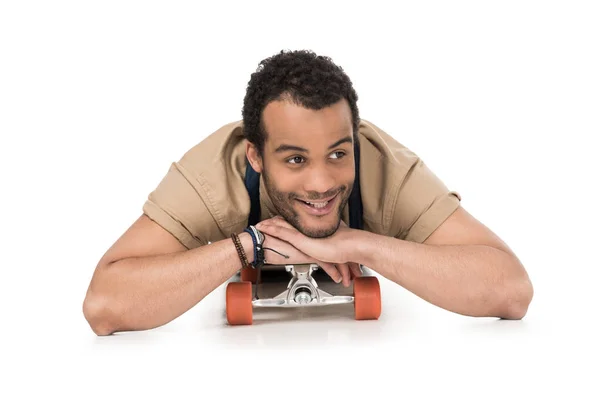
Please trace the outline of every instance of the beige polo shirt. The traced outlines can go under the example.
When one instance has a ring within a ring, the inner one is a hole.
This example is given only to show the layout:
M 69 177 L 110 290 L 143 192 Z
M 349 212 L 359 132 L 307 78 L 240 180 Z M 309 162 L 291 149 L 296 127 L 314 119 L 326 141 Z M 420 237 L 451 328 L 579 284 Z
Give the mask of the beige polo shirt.
M 245 168 L 245 140 L 243 136 L 243 120 L 224 125 L 182 155 L 179 161 L 173 162 L 158 186 L 150 193 L 143 207 L 143 212 L 175 237 L 188 249 L 229 238 L 232 232 L 241 233 L 247 225 L 250 208 L 250 200 L 244 184 Z M 364 229 L 379 234 L 421 243 L 458 207 L 461 199 L 459 193 L 449 190 L 441 180 L 430 170 L 418 156 L 371 122 L 361 119 L 359 129 L 359 139 L 361 148 L 360 173 Z M 260 185 L 261 220 L 277 215 L 261 176 Z M 344 222 L 349 225 L 348 204 L 344 210 Z

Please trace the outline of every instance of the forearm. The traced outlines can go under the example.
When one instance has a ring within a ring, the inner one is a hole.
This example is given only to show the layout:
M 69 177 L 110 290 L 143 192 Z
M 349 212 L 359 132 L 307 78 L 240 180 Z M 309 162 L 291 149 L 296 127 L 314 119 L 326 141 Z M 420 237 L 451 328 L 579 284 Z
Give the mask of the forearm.
M 362 231 L 354 259 L 400 285 L 428 302 L 450 311 L 469 316 L 485 316 L 515 319 L 523 318 L 532 295 L 530 282 L 518 260 L 514 256 L 493 247 L 481 245 L 429 245 L 400 240 Z
M 241 265 L 237 251 L 231 239 L 225 239 L 194 249 L 176 253 L 145 257 L 123 259 L 109 264 L 98 267 L 88 293 L 89 303 L 93 303 L 94 312 L 89 312 L 92 326 L 98 335 L 107 335 L 117 331 L 144 330 L 164 325 L 184 313 L 232 276 L 240 269 Z M 243 233 L 239 235 L 249 262 L 253 261 L 253 244 L 249 233 Z

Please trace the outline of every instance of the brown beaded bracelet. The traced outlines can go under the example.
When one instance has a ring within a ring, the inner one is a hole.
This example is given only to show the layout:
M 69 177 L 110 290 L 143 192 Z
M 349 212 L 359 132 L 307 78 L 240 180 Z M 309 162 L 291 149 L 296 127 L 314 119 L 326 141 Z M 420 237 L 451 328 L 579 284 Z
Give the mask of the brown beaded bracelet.
M 249 264 L 244 250 L 240 240 L 237 234 L 232 232 L 231 237 L 235 246 L 242 265 L 242 267 L 247 267 Z

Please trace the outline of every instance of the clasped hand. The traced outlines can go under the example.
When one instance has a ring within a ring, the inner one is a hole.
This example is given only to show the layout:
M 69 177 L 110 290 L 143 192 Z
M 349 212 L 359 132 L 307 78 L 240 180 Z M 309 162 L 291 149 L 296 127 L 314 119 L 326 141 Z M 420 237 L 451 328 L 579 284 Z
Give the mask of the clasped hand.
M 347 248 L 350 242 L 351 230 L 342 220 L 337 231 L 332 235 L 326 238 L 311 238 L 304 235 L 280 216 L 259 222 L 256 226 L 265 236 L 263 247 L 265 251 L 265 262 L 271 264 L 316 263 L 336 282 L 341 283 L 346 287 L 350 286 L 351 275 L 358 276 L 362 275 L 359 265 L 349 260 Z M 273 249 L 280 253 L 287 255 L 287 259 L 268 249 Z

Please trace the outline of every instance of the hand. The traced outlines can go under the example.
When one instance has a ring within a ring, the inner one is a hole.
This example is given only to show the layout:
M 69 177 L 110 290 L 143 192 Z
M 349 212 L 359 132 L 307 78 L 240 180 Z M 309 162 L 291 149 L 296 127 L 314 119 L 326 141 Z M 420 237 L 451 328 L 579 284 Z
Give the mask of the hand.
M 293 247 L 309 257 L 315 259 L 322 261 L 316 262 L 337 282 L 336 277 L 341 275 L 344 286 L 349 286 L 351 277 L 350 276 L 351 272 L 354 277 L 362 275 L 359 265 L 357 263 L 347 260 L 344 249 L 346 248 L 349 236 L 352 230 L 341 220 L 340 226 L 335 234 L 327 238 L 319 239 L 309 238 L 297 230 L 280 216 L 275 217 L 261 222 L 256 227 L 264 234 L 288 243 Z M 274 254 L 272 251 L 267 252 Z
M 313 263 L 318 265 L 337 283 L 342 283 L 347 288 L 350 284 L 350 270 L 348 264 L 341 264 L 337 265 L 332 263 L 324 262 L 307 255 L 288 243 L 280 239 L 263 232 L 265 239 L 263 244 L 265 264 L 304 264 Z M 352 271 L 355 276 L 359 276 L 361 272 L 357 264 Z M 278 253 L 288 256 L 290 258 L 286 258 Z M 276 252 L 269 249 L 277 250 Z

